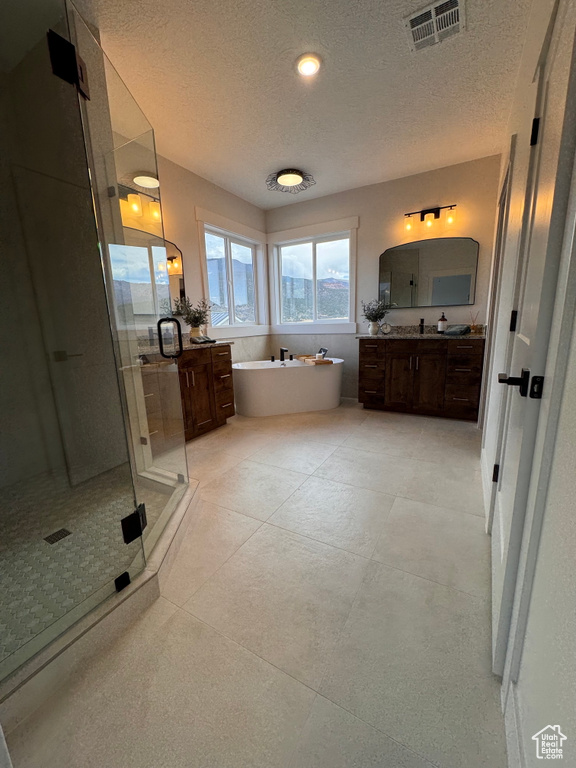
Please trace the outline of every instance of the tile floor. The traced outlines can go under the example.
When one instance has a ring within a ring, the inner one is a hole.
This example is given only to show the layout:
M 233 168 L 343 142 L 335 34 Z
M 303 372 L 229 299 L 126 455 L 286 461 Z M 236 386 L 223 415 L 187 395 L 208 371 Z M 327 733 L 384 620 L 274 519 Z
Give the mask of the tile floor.
M 199 480 L 199 500 L 176 560 L 162 583 L 162 597 L 104 654 L 8 738 L 15 768 L 370 768 L 504 768 L 506 761 L 498 682 L 490 672 L 489 541 L 484 531 L 479 470 L 480 433 L 471 424 L 365 411 L 350 400 L 335 411 L 258 419 L 234 417 L 227 426 L 188 445 L 190 475 Z

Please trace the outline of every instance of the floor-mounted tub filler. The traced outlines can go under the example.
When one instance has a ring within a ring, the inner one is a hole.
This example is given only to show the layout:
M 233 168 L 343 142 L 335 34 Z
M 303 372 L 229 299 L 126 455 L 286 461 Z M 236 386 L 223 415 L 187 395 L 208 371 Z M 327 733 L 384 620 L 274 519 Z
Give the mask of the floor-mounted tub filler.
M 275 361 L 256 361 L 233 364 L 234 387 L 236 403 L 236 412 L 244 416 L 256 417 L 322 410 L 337 408 L 340 403 L 343 359 L 332 358 L 333 365 L 309 365 L 299 360 Z

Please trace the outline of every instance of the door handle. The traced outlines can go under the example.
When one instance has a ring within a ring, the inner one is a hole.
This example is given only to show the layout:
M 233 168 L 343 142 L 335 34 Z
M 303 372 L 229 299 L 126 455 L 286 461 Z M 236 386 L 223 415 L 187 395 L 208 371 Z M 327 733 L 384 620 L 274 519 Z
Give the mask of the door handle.
M 419 356 L 417 356 L 416 359 L 416 371 L 420 370 L 419 369 Z
M 412 368 L 412 356 L 410 356 L 410 360 L 409 369 L 411 372 Z
M 182 334 L 180 322 L 175 317 L 165 317 L 159 319 L 157 323 L 157 329 L 159 345 L 159 350 L 162 357 L 170 359 L 175 359 L 181 356 L 183 352 Z M 176 327 L 178 343 L 178 351 L 174 354 L 166 354 L 163 346 L 162 325 L 167 322 L 172 323 Z
M 498 382 L 510 386 L 518 386 L 521 397 L 527 397 L 529 389 L 530 373 L 529 369 L 522 369 L 521 377 L 509 377 L 507 374 L 503 373 L 498 374 Z

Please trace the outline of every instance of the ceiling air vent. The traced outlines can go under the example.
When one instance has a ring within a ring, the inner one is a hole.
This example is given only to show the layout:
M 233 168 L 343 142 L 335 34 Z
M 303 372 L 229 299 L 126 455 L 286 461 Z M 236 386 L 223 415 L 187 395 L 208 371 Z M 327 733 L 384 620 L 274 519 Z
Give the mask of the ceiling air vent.
M 457 33 L 464 29 L 465 21 L 465 15 L 464 0 L 444 0 L 432 4 L 405 19 L 405 25 L 411 50 L 415 51 L 436 44 Z

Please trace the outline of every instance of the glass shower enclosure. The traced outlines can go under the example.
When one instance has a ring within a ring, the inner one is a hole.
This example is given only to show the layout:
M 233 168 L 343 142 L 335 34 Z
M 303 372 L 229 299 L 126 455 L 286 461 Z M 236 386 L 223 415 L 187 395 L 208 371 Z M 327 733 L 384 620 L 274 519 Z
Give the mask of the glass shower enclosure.
M 77 12 L 61 0 L 5 0 L 0 9 L 0 254 L 0 354 L 0 681 L 5 678 L 100 603 L 143 570 L 147 556 L 187 488 L 187 469 L 176 359 L 158 355 L 157 322 L 170 300 L 167 258 L 158 190 L 137 190 L 132 179 L 137 170 L 157 176 L 153 131 Z M 67 44 L 73 42 L 88 72 L 90 100 L 79 94 L 76 85 L 55 73 Z M 177 340 L 165 322 L 167 354 L 178 354 Z M 128 216 L 126 205 L 139 203 L 143 216 Z

